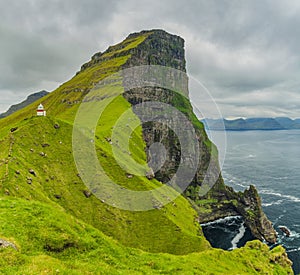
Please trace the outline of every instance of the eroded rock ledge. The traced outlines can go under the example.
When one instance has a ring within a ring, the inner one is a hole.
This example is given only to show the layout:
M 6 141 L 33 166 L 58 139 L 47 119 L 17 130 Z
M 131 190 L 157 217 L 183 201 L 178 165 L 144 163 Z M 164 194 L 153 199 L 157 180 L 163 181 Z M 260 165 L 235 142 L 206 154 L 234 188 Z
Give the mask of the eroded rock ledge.
M 227 186 L 222 183 L 222 178 L 220 182 L 214 186 L 210 192 L 199 200 L 197 204 L 193 203 L 199 214 L 199 222 L 204 223 L 229 216 L 239 215 L 243 217 L 246 225 L 251 231 L 254 237 L 262 241 L 264 240 L 271 244 L 276 243 L 277 238 L 277 234 L 273 227 L 271 222 L 268 219 L 262 209 L 261 200 L 255 186 L 252 185 L 243 192 L 235 192 L 232 188 Z

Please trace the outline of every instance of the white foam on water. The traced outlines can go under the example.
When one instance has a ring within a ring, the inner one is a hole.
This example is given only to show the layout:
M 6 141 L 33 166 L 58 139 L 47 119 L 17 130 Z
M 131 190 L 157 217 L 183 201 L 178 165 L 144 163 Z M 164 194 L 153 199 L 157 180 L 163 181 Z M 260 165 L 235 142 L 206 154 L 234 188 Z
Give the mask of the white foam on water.
M 300 251 L 300 247 L 293 249 L 291 249 L 286 251 L 287 253 Z
M 287 176 L 279 177 L 269 176 L 269 178 L 277 180 L 282 180 L 289 179 L 289 177 Z
M 273 190 L 261 190 L 260 192 L 261 194 L 265 194 L 279 197 L 287 199 L 294 202 L 300 202 L 300 198 L 290 195 L 287 195 L 272 191 Z
M 207 226 L 216 224 L 225 223 L 227 221 L 229 221 L 233 219 L 242 218 L 241 216 L 229 216 L 227 217 L 218 219 L 214 221 L 200 224 L 202 226 Z
M 273 224 L 274 225 L 276 225 L 279 221 L 280 220 L 285 216 L 282 214 L 278 216 L 275 220 Z
M 244 225 L 244 222 L 243 222 L 240 227 L 239 230 L 238 234 L 232 239 L 231 244 L 232 242 L 232 246 L 231 250 L 234 249 L 238 248 L 237 247 L 237 245 L 239 242 L 243 237 L 246 231 L 246 229 Z
M 273 201 L 269 203 L 262 203 L 262 206 L 266 207 L 274 205 L 279 205 L 284 201 L 282 200 L 276 200 L 278 201 Z
M 244 184 L 240 183 L 235 183 L 236 185 L 244 188 L 247 188 L 248 186 Z
M 296 240 L 294 239 L 299 239 L 300 237 L 300 233 L 297 232 L 293 230 L 291 230 L 287 227 L 283 225 L 278 225 L 278 228 L 283 227 L 287 228 L 290 233 L 290 236 L 288 237 L 284 234 L 281 235 L 283 236 L 278 235 L 280 241 L 284 240 L 283 239 L 288 242 L 291 241 Z M 281 232 L 282 234 L 282 230 L 281 230 L 278 232 L 277 233 Z
M 247 188 L 250 184 L 249 182 L 249 184 L 246 182 L 238 178 L 233 176 L 225 171 L 221 171 L 223 172 L 223 178 L 225 182 L 226 183 L 227 183 L 238 186 L 245 188 Z
M 292 230 L 290 231 L 291 235 L 290 233 L 290 238 L 294 239 L 298 239 L 300 237 L 300 233 L 296 232 Z

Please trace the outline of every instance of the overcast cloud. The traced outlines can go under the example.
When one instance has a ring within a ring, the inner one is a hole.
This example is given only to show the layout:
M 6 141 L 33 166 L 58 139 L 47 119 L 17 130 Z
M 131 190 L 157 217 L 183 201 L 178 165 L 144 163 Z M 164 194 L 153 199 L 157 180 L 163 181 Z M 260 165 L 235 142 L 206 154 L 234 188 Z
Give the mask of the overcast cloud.
M 9 106 L 22 100 L 30 93 L 44 89 L 51 91 L 74 75 L 83 63 L 89 60 L 95 52 L 104 51 L 108 46 L 121 41 L 130 33 L 145 29 L 160 28 L 183 37 L 186 42 L 186 53 L 188 72 L 204 84 L 211 93 L 225 117 L 246 116 L 283 116 L 300 117 L 300 50 L 300 1 L 255 0 L 243 1 L 239 0 L 221 1 L 193 0 L 189 1 L 175 0 L 155 1 L 130 0 L 114 1 L 90 0 L 78 0 L 52 1 L 38 0 L 8 1 L 0 0 L 0 91 L 1 95 L 0 112 L 5 111 Z

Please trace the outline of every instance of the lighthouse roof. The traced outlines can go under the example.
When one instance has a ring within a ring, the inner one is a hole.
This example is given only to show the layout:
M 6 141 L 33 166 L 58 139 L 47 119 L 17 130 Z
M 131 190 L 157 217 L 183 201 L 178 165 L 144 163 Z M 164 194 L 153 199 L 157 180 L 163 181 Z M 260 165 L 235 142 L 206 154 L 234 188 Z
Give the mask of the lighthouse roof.
M 37 109 L 40 110 L 44 110 L 44 106 L 41 104 L 40 103 Z

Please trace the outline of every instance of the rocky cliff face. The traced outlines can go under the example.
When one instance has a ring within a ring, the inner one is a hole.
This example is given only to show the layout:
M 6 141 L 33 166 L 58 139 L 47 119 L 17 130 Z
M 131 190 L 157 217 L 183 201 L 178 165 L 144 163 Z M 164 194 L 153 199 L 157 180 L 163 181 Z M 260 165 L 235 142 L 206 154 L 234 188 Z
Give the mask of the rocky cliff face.
M 241 215 L 256 238 L 272 243 L 276 243 L 276 232 L 262 210 L 260 198 L 254 186 L 242 193 L 236 193 L 232 188 L 225 186 L 219 169 L 217 151 L 209 140 L 204 129 L 203 124 L 199 122 L 194 113 L 188 98 L 188 92 L 187 83 L 183 83 L 182 94 L 160 87 L 146 87 L 130 89 L 123 96 L 133 105 L 149 101 L 156 101 L 172 105 L 184 113 L 193 124 L 198 141 L 199 149 L 199 165 L 195 176 L 185 192 L 185 196 L 189 199 L 199 214 L 199 219 L 201 223 L 232 215 Z M 95 54 L 92 59 L 81 67 L 82 72 L 102 62 L 108 62 L 113 58 L 128 58 L 121 68 L 125 69 L 143 65 L 160 65 L 186 72 L 186 65 L 184 47 L 184 41 L 181 37 L 170 34 L 162 30 L 151 30 L 131 34 L 121 43 L 108 48 L 104 53 Z M 149 149 L 153 143 L 159 142 L 163 144 L 167 150 L 166 159 L 162 160 L 156 157 L 155 162 L 164 161 L 164 165 L 155 173 L 155 178 L 165 183 L 171 179 L 179 167 L 181 155 L 181 149 L 179 141 L 175 134 L 164 124 L 157 122 L 143 123 L 143 137 L 147 145 L 147 153 L 148 161 L 152 161 L 154 157 Z M 209 192 L 201 196 L 201 188 L 206 175 L 214 184 Z M 170 74 L 168 79 L 176 79 L 176 75 Z M 126 79 L 123 79 L 123 85 L 127 87 Z M 153 163 L 154 168 L 157 163 Z M 184 78 L 183 82 L 188 80 Z
M 148 37 L 139 45 L 131 51 L 131 58 L 129 59 L 124 67 L 130 67 L 144 65 L 157 65 L 166 66 L 186 72 L 186 65 L 184 49 L 184 41 L 180 36 L 173 35 L 161 30 L 154 30 L 152 31 L 144 31 L 140 33 L 134 33 L 128 36 L 127 40 L 128 39 L 137 37 L 144 33 Z
M 220 176 L 219 180 L 207 194 L 198 201 L 197 206 L 199 217 L 199 222 L 204 223 L 228 216 L 232 216 L 239 215 L 243 217 L 246 224 L 256 238 L 263 241 L 264 240 L 272 244 L 276 242 L 277 235 L 271 223 L 263 212 L 259 195 L 255 187 L 252 184 L 248 189 L 243 192 L 235 192 L 232 188 L 225 185 Z M 201 199 L 209 200 L 209 203 L 201 203 Z
M 202 124 L 197 121 L 193 112 L 190 102 L 183 96 L 170 90 L 157 87 L 142 87 L 127 91 L 123 96 L 133 105 L 149 101 L 157 101 L 169 104 L 183 111 L 192 123 L 195 129 L 198 141 L 200 154 L 199 166 L 196 174 L 191 184 L 185 191 L 185 196 L 190 199 L 192 203 L 199 212 L 199 222 L 206 222 L 232 215 L 241 215 L 252 232 L 254 236 L 261 240 L 265 240 L 271 243 L 276 243 L 276 233 L 271 223 L 263 213 L 259 196 L 254 186 L 252 186 L 243 193 L 237 193 L 231 188 L 224 185 L 220 172 L 218 164 L 217 157 L 212 154 L 214 145 L 209 141 Z M 161 65 L 170 67 L 185 72 L 184 44 L 184 40 L 177 36 L 171 35 L 161 30 L 155 30 L 141 33 L 147 36 L 142 43 L 135 48 L 122 54 L 130 52 L 131 56 L 123 67 L 126 68 L 142 65 Z M 153 143 L 158 142 L 162 143 L 167 150 L 167 154 L 164 164 L 159 171 L 155 172 L 155 178 L 166 183 L 171 179 L 178 168 L 180 163 L 181 151 L 180 144 L 175 134 L 164 124 L 157 122 L 151 122 L 143 124 L 143 136 L 147 146 L 147 156 L 149 161 L 154 158 L 148 150 Z M 206 173 L 210 173 L 216 182 L 211 190 L 206 194 L 201 196 L 199 192 Z M 140 34 L 132 34 L 127 38 L 134 38 Z M 163 161 L 158 159 L 155 160 L 158 162 Z M 214 164 L 208 167 L 209 163 Z

